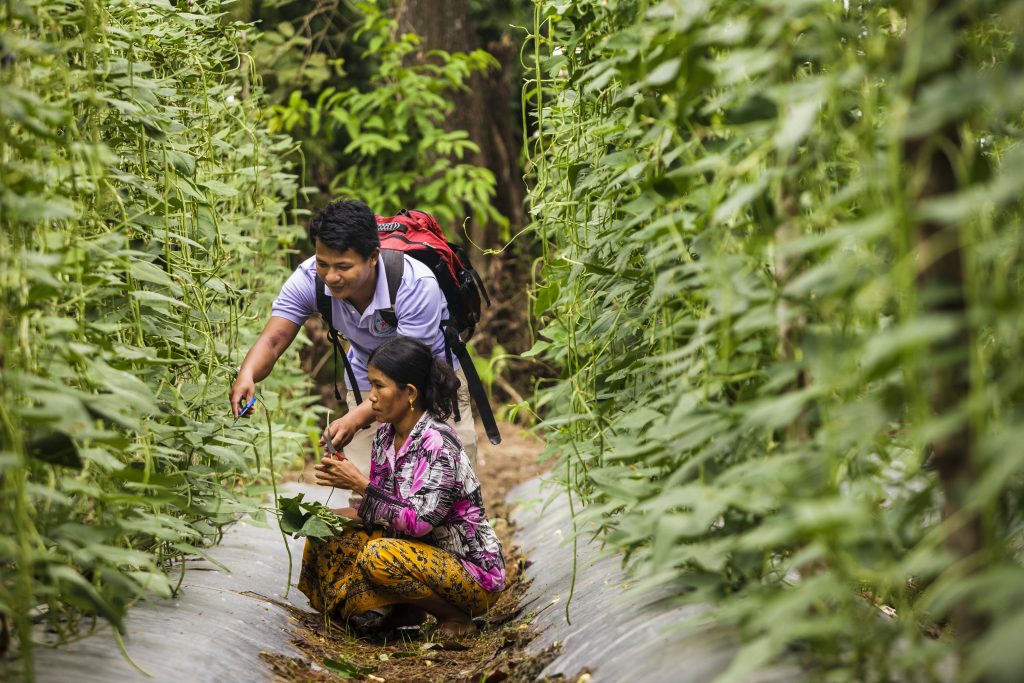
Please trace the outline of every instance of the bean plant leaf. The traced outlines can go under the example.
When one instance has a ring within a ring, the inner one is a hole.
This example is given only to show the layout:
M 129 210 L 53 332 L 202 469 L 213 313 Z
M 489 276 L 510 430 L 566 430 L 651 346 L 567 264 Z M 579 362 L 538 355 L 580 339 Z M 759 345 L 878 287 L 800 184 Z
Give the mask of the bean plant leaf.
M 360 667 L 344 661 L 328 658 L 324 658 L 323 663 L 326 668 L 338 674 L 343 678 L 362 677 L 373 672 L 377 669 L 370 667 Z
M 4 593 L 2 610 L 13 633 L 29 634 L 43 612 L 56 639 L 71 638 L 83 615 L 103 617 L 121 630 L 124 606 L 146 592 L 168 596 L 172 585 L 165 575 L 185 555 L 195 554 L 221 537 L 226 526 L 257 510 L 275 469 L 294 459 L 304 445 L 296 437 L 317 419 L 301 396 L 301 372 L 295 359 L 283 362 L 263 386 L 280 397 L 273 422 L 253 421 L 232 432 L 243 443 L 216 442 L 228 423 L 225 391 L 240 361 L 239 354 L 260 323 L 243 311 L 252 294 L 279 287 L 292 269 L 286 253 L 301 234 L 293 208 L 299 183 L 291 139 L 253 123 L 266 119 L 269 105 L 262 85 L 235 69 L 224 69 L 259 32 L 213 4 L 160 2 L 105 3 L 86 12 L 72 4 L 28 2 L 0 6 L 3 39 L 0 94 L 0 319 L 0 445 L 0 556 L 0 585 L 21 587 Z M 21 638 L 20 652 L 27 667 L 32 654 L 32 639 Z M 268 432 L 286 424 L 293 429 L 272 440 Z
M 576 526 L 619 551 L 639 578 L 678 600 L 705 600 L 708 621 L 738 633 L 739 653 L 707 678 L 746 680 L 776 666 L 806 669 L 792 678 L 843 680 L 914 678 L 957 661 L 962 680 L 1011 680 L 1019 659 L 1000 635 L 1020 628 L 1018 585 L 1024 538 L 1020 448 L 1022 390 L 1024 217 L 1019 126 L 1024 80 L 1019 66 L 1024 34 L 1020 2 L 888 4 L 800 1 L 614 3 L 614 12 L 584 1 L 542 0 L 526 51 L 537 59 L 523 93 L 529 120 L 530 227 L 540 242 L 540 270 L 532 294 L 540 341 L 525 355 L 557 373 L 533 402 L 547 440 L 546 454 L 560 458 L 552 474 L 572 496 Z M 1011 555 L 1014 572 L 1002 571 L 999 559 Z

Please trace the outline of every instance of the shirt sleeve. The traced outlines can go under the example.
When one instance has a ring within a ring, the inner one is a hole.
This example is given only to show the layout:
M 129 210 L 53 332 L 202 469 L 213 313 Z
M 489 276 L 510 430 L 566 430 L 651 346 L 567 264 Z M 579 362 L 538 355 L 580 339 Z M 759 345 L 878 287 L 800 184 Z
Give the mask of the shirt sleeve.
M 430 347 L 434 347 L 441 321 L 446 312 L 446 303 L 436 279 L 432 276 L 410 278 L 411 282 L 404 282 L 396 297 L 395 312 L 398 322 L 397 335 L 415 338 Z
M 272 305 L 272 316 L 284 318 L 298 325 L 303 325 L 309 316 L 316 313 L 315 278 L 311 276 L 304 263 L 298 267 L 283 285 L 277 298 Z
M 436 443 L 430 433 L 433 429 L 428 429 L 419 449 L 411 477 L 398 480 L 397 493 L 389 492 L 372 483 L 367 486 L 363 501 L 359 509 L 359 516 L 367 523 L 387 527 L 412 537 L 422 537 L 444 522 L 451 509 L 455 490 L 456 462 L 449 445 L 442 443 L 438 434 Z

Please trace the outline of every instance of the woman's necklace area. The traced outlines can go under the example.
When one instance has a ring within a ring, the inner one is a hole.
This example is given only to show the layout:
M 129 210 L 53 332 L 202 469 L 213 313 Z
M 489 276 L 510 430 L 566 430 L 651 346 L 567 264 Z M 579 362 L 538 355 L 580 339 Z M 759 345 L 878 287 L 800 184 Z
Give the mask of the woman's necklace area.
M 402 421 L 401 425 L 397 423 L 394 425 L 395 429 L 395 433 L 393 447 L 396 454 L 401 451 L 415 426 L 423 415 L 423 411 L 419 410 L 412 413 Z

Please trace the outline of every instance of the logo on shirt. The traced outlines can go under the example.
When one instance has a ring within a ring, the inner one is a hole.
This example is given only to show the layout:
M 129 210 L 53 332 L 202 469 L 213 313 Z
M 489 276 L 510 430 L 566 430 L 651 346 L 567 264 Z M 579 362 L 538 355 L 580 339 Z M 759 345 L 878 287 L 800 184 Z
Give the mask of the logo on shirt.
M 374 313 L 370 328 L 371 333 L 378 337 L 382 337 L 394 335 L 397 331 L 396 327 L 391 325 L 383 319 L 380 312 L 378 311 Z

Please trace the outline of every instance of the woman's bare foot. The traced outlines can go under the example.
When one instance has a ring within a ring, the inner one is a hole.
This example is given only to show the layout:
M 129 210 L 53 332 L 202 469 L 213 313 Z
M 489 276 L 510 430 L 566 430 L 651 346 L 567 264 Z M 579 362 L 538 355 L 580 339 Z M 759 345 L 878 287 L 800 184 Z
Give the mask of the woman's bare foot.
M 474 634 L 478 630 L 475 624 L 471 621 L 465 621 L 448 620 L 439 623 L 434 632 L 438 636 L 446 638 L 460 638 Z
M 443 638 L 458 638 L 476 633 L 477 628 L 468 614 L 434 593 L 427 597 L 410 601 L 411 606 L 419 607 L 434 616 L 438 623 L 434 633 Z
M 397 604 L 385 620 L 384 626 L 389 629 L 394 629 L 413 626 L 421 626 L 427 615 L 426 611 L 421 608 L 407 604 Z

